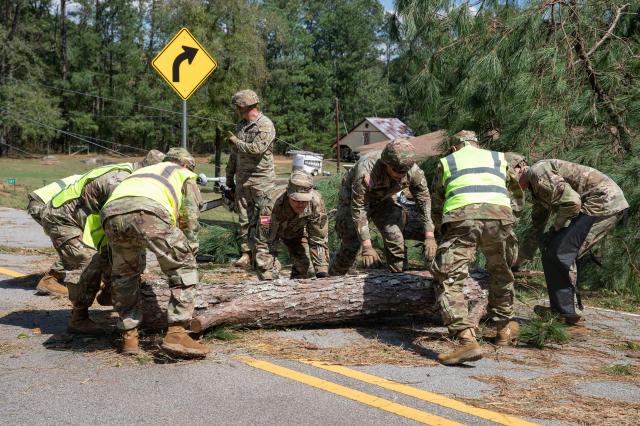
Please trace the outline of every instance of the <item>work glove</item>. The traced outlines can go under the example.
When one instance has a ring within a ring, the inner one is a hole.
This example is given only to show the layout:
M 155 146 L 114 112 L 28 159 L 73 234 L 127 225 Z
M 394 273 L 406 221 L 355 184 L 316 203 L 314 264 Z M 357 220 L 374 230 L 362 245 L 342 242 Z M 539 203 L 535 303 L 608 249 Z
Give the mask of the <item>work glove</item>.
M 435 256 L 436 255 L 437 247 L 438 247 L 434 237 L 429 236 L 431 237 L 426 237 L 424 243 L 425 252 L 425 256 L 428 260 L 432 260 Z
M 363 247 L 362 253 L 363 263 L 366 268 L 375 268 L 380 266 L 381 260 L 376 250 L 372 247 Z
M 329 274 L 326 272 L 317 272 L 315 276 L 317 277 L 315 278 L 325 278 L 329 277 Z
M 227 139 L 231 144 L 235 145 L 240 142 L 242 141 L 231 132 L 230 131 L 228 132 L 229 136 Z

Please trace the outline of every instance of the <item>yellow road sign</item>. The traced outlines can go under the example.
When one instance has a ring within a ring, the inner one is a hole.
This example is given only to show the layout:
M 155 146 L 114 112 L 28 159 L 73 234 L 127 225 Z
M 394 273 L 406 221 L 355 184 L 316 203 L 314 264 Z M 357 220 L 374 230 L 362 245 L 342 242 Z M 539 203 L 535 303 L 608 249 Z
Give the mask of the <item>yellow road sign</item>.
M 176 92 L 183 100 L 187 100 L 216 68 L 218 64 L 186 28 L 182 28 L 167 44 L 159 54 L 152 60 L 152 65 L 164 79 Z

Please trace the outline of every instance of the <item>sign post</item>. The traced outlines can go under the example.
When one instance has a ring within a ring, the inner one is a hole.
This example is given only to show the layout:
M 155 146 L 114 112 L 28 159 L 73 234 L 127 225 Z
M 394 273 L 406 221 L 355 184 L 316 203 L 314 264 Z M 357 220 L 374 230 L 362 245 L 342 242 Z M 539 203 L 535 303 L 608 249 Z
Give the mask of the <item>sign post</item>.
M 186 148 L 187 132 L 187 101 L 212 73 L 217 67 L 217 63 L 213 58 L 186 28 L 182 28 L 167 44 L 157 56 L 152 60 L 152 66 L 163 78 L 167 83 L 183 100 L 182 109 L 182 147 Z

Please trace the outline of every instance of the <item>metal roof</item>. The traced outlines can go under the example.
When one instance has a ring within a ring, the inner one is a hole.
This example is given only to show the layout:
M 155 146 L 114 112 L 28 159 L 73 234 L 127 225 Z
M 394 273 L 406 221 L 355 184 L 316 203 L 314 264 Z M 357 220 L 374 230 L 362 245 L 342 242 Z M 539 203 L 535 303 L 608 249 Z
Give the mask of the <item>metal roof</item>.
M 397 118 L 366 117 L 365 119 L 384 134 L 390 140 L 398 138 L 408 138 L 413 136 L 416 134 L 407 125 Z

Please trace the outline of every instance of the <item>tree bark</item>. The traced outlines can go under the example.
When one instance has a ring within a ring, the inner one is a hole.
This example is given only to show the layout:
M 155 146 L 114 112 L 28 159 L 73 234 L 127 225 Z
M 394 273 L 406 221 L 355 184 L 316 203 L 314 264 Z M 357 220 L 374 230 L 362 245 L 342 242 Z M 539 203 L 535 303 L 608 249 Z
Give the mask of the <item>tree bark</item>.
M 334 324 L 370 320 L 414 320 L 440 323 L 434 286 L 428 272 L 416 271 L 395 274 L 384 271 L 372 271 L 372 273 L 319 279 L 261 281 L 251 280 L 239 283 L 200 286 L 191 331 L 198 332 L 220 325 L 236 325 L 246 327 L 280 327 L 310 324 Z M 154 329 L 166 327 L 166 308 L 171 294 L 163 279 L 146 282 L 141 291 L 140 306 L 143 313 L 143 327 Z M 475 272 L 465 281 L 465 295 L 469 303 L 470 318 L 476 323 L 486 314 L 488 277 L 484 272 Z

